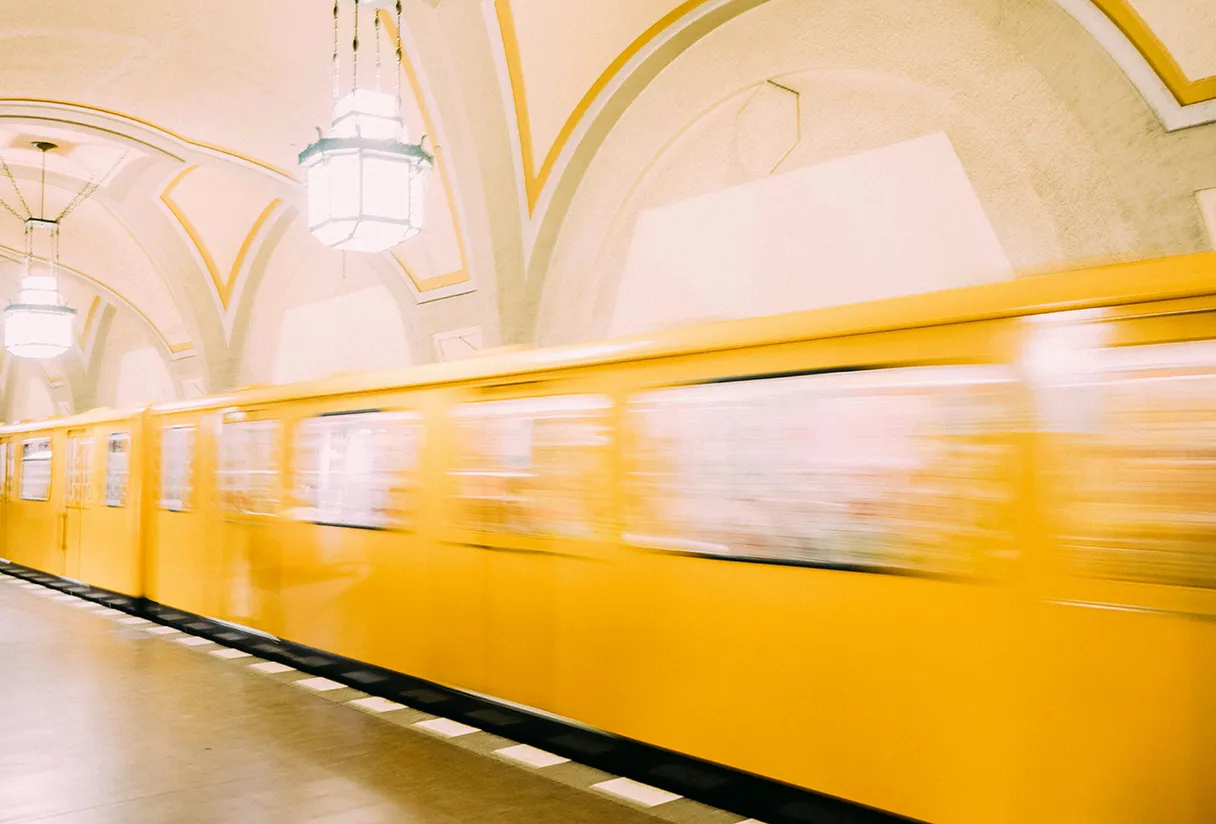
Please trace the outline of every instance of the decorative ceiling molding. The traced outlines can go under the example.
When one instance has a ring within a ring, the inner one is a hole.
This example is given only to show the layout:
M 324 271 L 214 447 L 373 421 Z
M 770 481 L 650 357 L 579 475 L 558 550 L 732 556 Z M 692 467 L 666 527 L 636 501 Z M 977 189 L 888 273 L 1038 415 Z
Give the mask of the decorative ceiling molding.
M 1161 79 L 1181 106 L 1188 106 L 1216 99 L 1216 76 L 1196 79 L 1189 78 L 1169 50 L 1128 0 L 1092 0 L 1136 48 Z
M 1216 122 L 1216 77 L 1193 80 L 1187 78 L 1168 50 L 1126 0 L 1054 0 L 1058 5 L 1078 22 L 1108 52 L 1154 111 L 1165 129 L 1171 131 Z
M 1113 57 L 1157 113 L 1165 128 L 1170 131 L 1216 121 L 1216 76 L 1197 79 L 1188 78 L 1172 55 L 1128 0 L 1055 0 L 1065 11 L 1077 20 Z M 707 10 L 701 7 L 722 5 L 722 0 L 685 0 L 649 27 L 610 62 L 571 111 L 537 168 L 533 134 L 519 42 L 510 0 L 494 0 L 494 11 L 500 35 L 507 78 L 507 88 L 514 110 L 527 214 L 533 216 L 562 155 L 583 120 L 616 79 L 646 47 L 683 18 Z
M 193 139 L 175 132 L 165 127 L 126 113 L 76 102 L 37 98 L 0 98 L 0 110 L 7 107 L 39 109 L 50 109 L 60 113 L 90 114 L 115 121 L 115 125 L 138 126 L 172 142 L 214 156 L 249 167 L 272 176 L 281 183 L 286 182 L 298 188 L 300 184 L 294 173 L 232 149 Z M 83 121 L 43 116 L 43 118 L 108 132 L 124 139 L 135 141 L 169 154 L 164 147 L 139 138 L 132 134 L 130 129 L 106 129 Z M 16 114 L 22 117 L 36 120 L 37 114 Z M 177 159 L 185 162 L 183 158 L 173 155 Z M 0 116 L 14 116 L 6 113 Z
M 519 45 L 510 0 L 495 0 L 494 4 L 503 47 L 511 94 L 513 101 L 521 151 L 524 185 L 529 216 L 533 214 L 560 155 L 576 129 L 595 101 L 627 64 L 660 34 L 679 20 L 712 0 L 687 0 L 666 14 L 634 40 L 606 67 L 579 101 L 562 126 L 553 144 L 547 151 L 537 170 L 534 159 L 535 154 Z
M 188 165 L 166 185 L 159 198 L 183 230 L 200 258 L 209 277 L 220 305 L 221 315 L 226 315 L 230 309 L 230 302 L 252 246 L 263 230 L 271 216 L 284 202 L 279 198 L 272 199 L 255 220 L 245 237 L 227 276 L 222 275 L 213 255 L 202 238 L 200 233 L 180 205 L 173 200 L 172 193 L 186 176 L 201 167 Z

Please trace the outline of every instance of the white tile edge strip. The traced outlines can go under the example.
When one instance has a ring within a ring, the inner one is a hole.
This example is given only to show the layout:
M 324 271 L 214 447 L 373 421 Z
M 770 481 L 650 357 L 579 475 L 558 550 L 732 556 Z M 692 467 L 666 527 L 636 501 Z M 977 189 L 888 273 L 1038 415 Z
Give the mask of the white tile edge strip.
M 682 796 L 626 778 L 616 778 L 593 784 L 590 788 L 629 800 L 648 808 L 681 799 Z

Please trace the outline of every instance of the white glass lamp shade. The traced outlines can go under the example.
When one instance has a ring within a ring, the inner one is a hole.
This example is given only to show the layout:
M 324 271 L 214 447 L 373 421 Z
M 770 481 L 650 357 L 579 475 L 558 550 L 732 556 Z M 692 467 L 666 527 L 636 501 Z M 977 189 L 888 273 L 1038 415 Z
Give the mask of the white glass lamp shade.
M 4 334 L 6 350 L 18 357 L 42 359 L 55 357 L 67 351 L 71 345 L 75 310 L 63 304 L 54 276 L 47 274 L 32 274 L 23 277 L 17 303 L 9 306 L 4 313 Z
M 396 112 L 396 101 L 391 95 L 359 90 L 338 102 L 332 136 L 320 139 L 299 155 L 308 192 L 310 231 L 325 245 L 338 249 L 360 252 L 380 252 L 391 248 L 421 232 L 424 216 L 427 178 L 432 159 L 417 145 L 400 142 L 403 130 Z
M 344 138 L 360 137 L 378 140 L 404 141 L 404 128 L 398 112 L 398 102 L 396 96 L 388 93 L 358 89 L 340 99 L 335 106 L 334 120 L 329 136 Z

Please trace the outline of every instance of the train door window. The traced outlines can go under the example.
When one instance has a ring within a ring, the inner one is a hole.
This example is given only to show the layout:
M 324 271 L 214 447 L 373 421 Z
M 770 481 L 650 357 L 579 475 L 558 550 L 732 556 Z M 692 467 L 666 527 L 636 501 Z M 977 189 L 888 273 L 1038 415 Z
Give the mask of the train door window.
M 7 499 L 9 495 L 9 484 L 11 477 L 8 460 L 10 445 L 7 441 L 0 441 L 0 499 Z
M 161 508 L 172 511 L 183 511 L 188 507 L 192 493 L 193 456 L 195 441 L 195 426 L 169 426 L 162 429 L 161 468 Z
M 654 548 L 743 559 L 856 569 L 954 575 L 973 574 L 981 552 L 1006 539 L 1002 505 L 1008 498 L 1010 447 L 1003 435 L 1012 413 L 1012 376 L 997 367 L 963 366 L 886 369 L 736 381 L 663 389 L 633 398 L 628 415 L 636 446 L 629 472 L 628 540 Z
M 80 432 L 68 434 L 67 497 L 67 505 L 80 507 L 92 499 L 93 436 Z
M 16 473 L 16 447 L 13 442 L 6 443 L 4 468 L 5 476 L 5 481 L 3 491 L 4 498 L 10 498 L 12 494 Z
M 50 438 L 37 438 L 24 441 L 22 445 L 22 464 L 20 498 L 24 500 L 45 501 L 49 499 L 51 480 L 52 450 Z
M 105 500 L 108 507 L 121 507 L 126 505 L 129 481 L 130 437 L 128 432 L 118 432 L 110 435 L 108 439 L 107 454 Z
M 600 395 L 570 395 L 469 403 L 455 409 L 457 457 L 453 470 L 458 504 L 458 518 L 463 528 L 481 532 L 527 534 L 563 538 L 586 538 L 596 533 L 604 464 L 603 450 L 609 441 L 611 399 Z
M 299 428 L 296 441 L 295 499 L 297 519 L 326 524 L 371 528 L 411 528 L 417 517 L 417 472 L 423 436 L 422 418 L 419 414 L 408 412 L 361 412 L 329 415 L 304 421 Z
M 278 452 L 280 425 L 278 421 L 265 420 L 261 421 L 237 421 L 225 422 L 222 427 L 217 468 L 217 483 L 220 506 L 227 511 L 248 514 L 269 515 L 274 513 L 278 502 Z

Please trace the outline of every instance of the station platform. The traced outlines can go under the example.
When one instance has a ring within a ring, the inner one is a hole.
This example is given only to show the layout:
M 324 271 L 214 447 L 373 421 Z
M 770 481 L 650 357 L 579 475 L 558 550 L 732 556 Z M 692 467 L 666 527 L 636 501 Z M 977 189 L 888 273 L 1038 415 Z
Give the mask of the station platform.
M 496 824 L 630 824 L 659 821 L 738 824 L 740 817 L 422 712 L 82 598 L 15 577 L 0 574 L 0 822 L 7 824 L 130 824 L 280 822 L 449 824 L 492 821 Z

